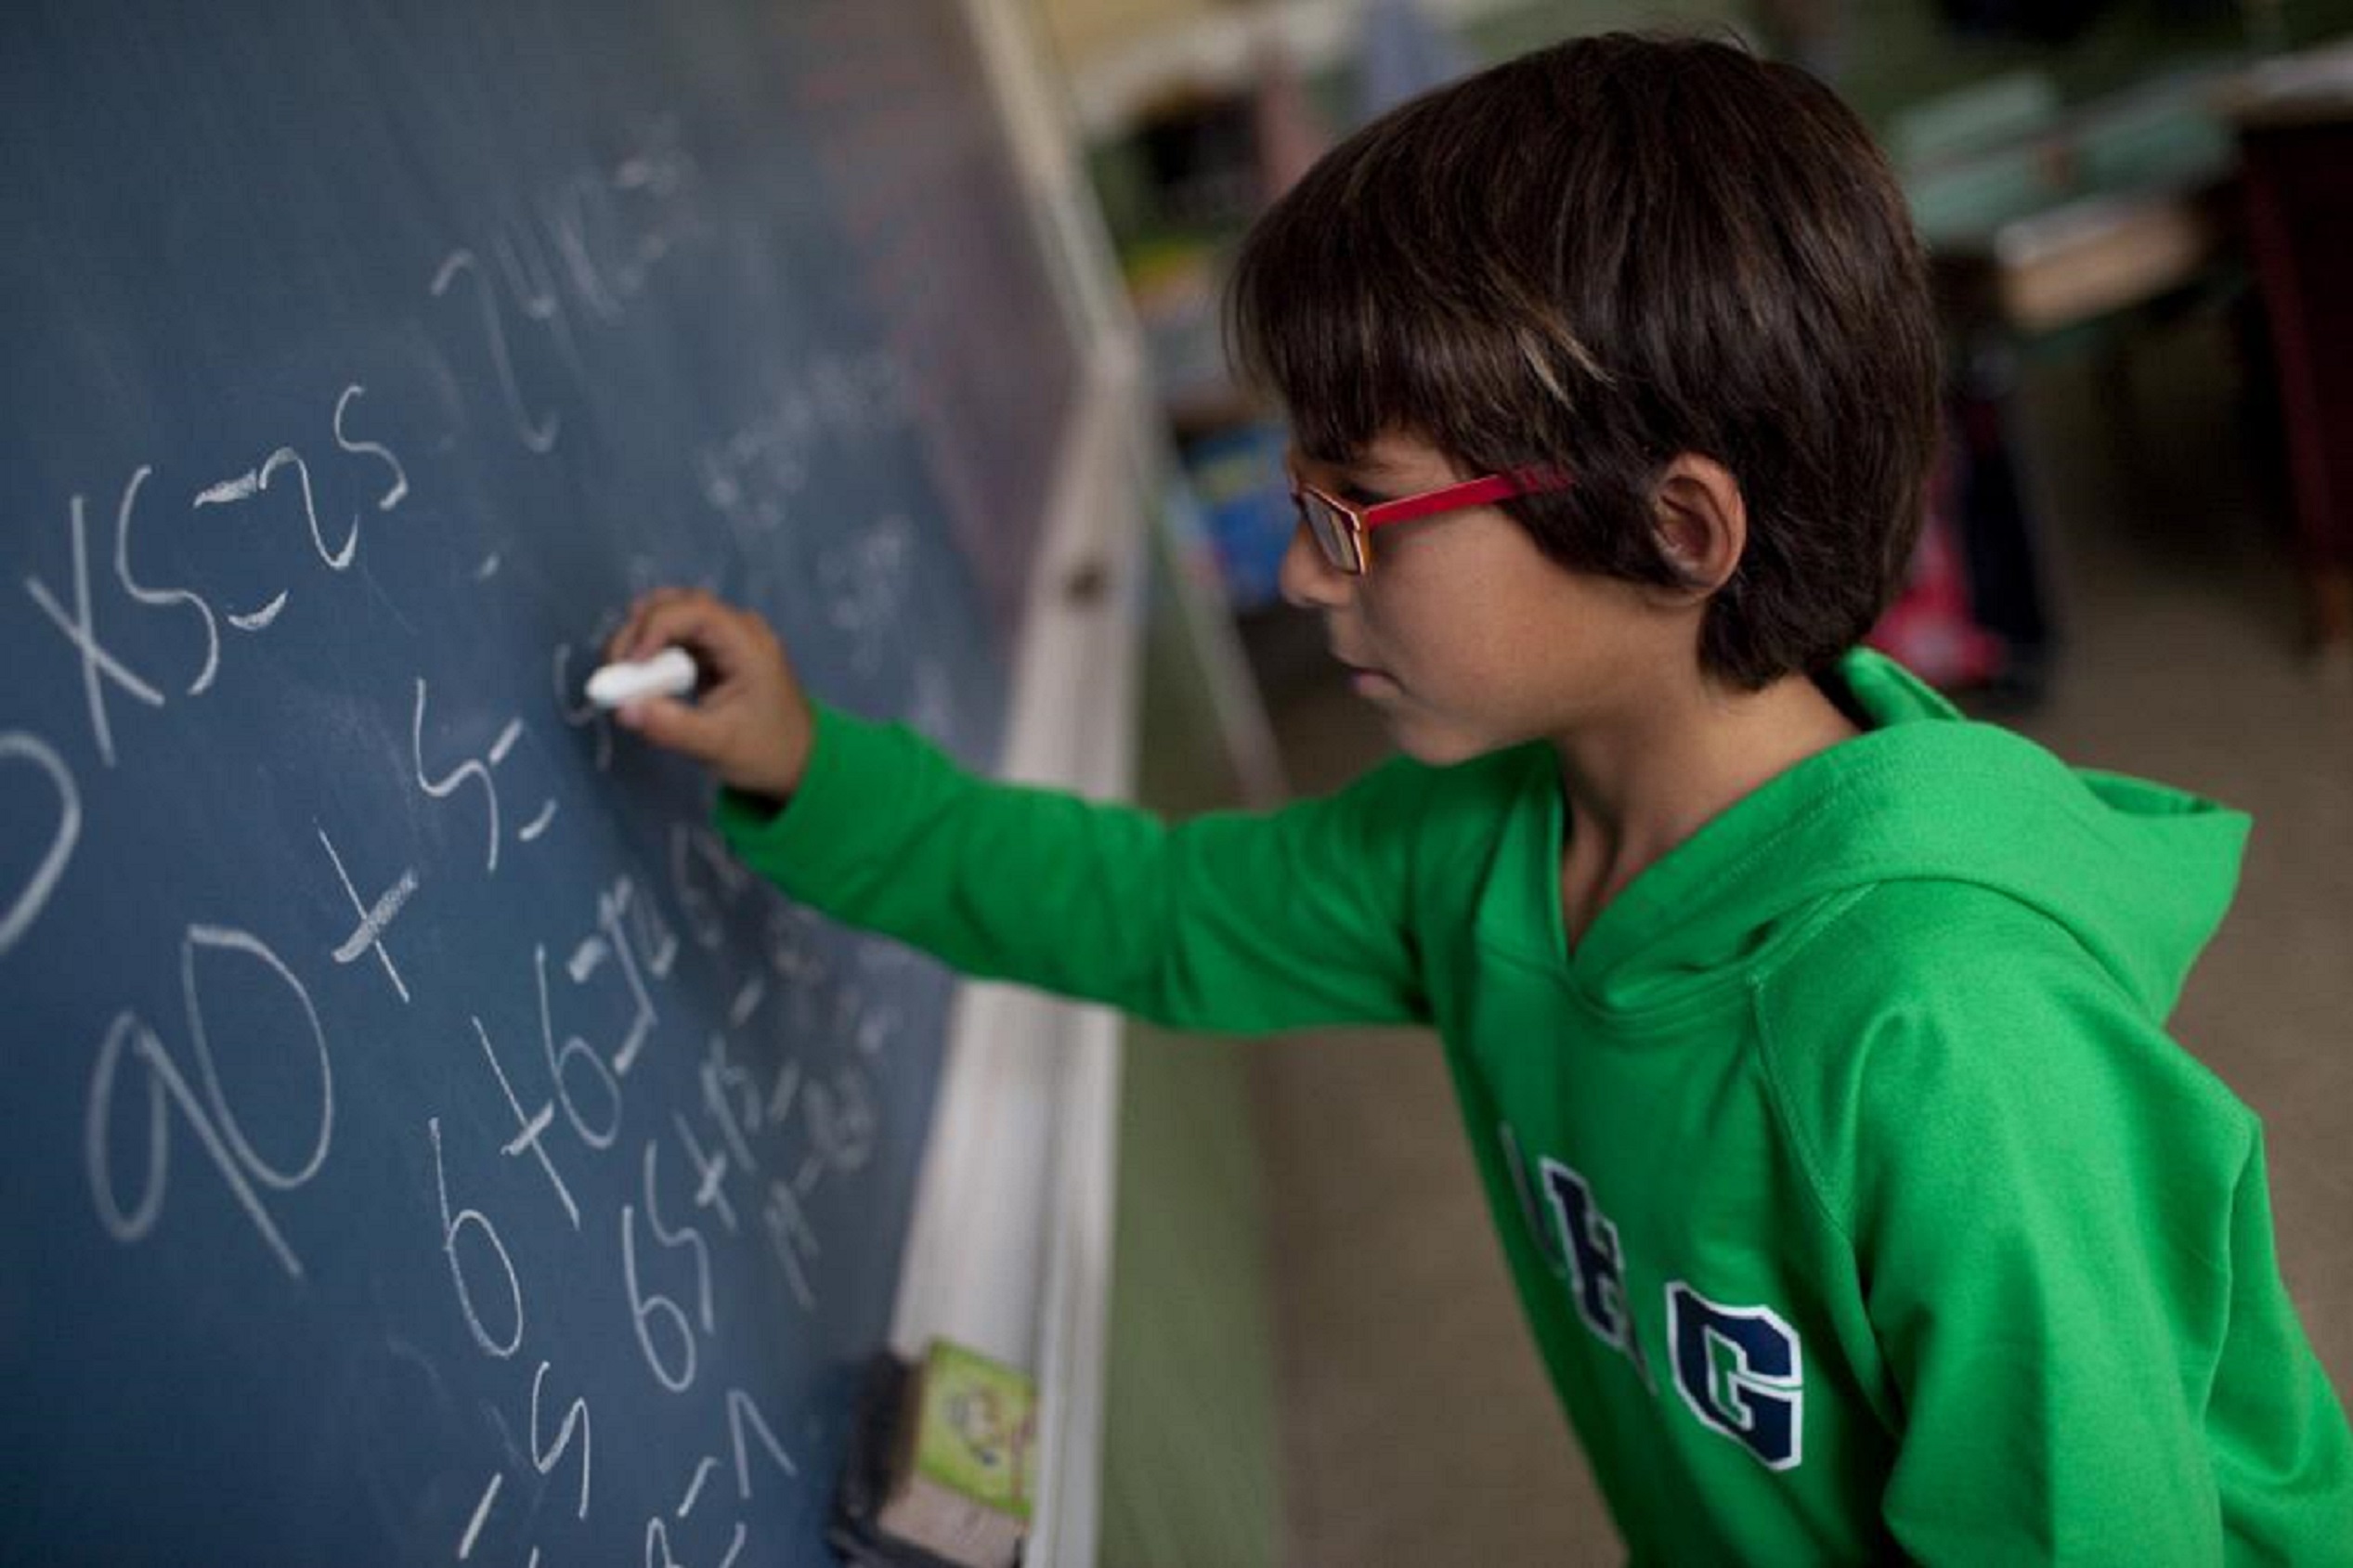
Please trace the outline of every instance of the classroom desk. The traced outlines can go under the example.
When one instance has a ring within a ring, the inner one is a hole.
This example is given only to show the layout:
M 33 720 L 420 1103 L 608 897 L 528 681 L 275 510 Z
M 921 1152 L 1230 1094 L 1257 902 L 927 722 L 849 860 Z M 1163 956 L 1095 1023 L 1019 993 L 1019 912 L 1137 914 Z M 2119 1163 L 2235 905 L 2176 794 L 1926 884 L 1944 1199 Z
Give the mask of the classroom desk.
M 1949 154 L 1922 161 L 1906 171 L 1905 186 L 1921 235 L 1941 266 L 1955 275 L 1976 274 L 1983 292 L 1971 301 L 2013 333 L 2039 336 L 2090 323 L 2198 280 L 2225 251 L 2228 224 L 2216 220 L 2215 197 L 2234 178 L 2237 150 L 2224 107 L 2241 77 L 2235 68 L 2180 72 L 2065 112 L 2053 112 L 1992 142 L 1964 140 Z
M 2112 330 L 2140 308 L 2252 272 L 2261 292 L 2274 339 L 2306 590 L 2321 653 L 2335 663 L 2353 655 L 2353 294 L 2321 281 L 2353 275 L 2353 45 L 2256 65 L 2182 72 L 2052 117 L 2006 138 L 1914 165 L 1904 178 L 1957 353 L 2099 338 L 2119 366 L 2125 335 Z
M 2353 669 L 2353 46 L 2258 73 L 2234 109 L 2241 142 L 2246 242 L 2271 329 L 2294 506 L 2320 645 L 2335 668 Z

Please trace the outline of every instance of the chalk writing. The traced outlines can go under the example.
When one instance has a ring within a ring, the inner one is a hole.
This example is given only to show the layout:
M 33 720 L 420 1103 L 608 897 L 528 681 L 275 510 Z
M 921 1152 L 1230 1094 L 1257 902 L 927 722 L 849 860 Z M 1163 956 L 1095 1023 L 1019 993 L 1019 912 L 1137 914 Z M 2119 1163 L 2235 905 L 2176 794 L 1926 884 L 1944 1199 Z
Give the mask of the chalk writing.
M 528 408 L 514 365 L 497 294 L 473 251 L 460 248 L 442 259 L 428 290 L 436 300 L 449 292 L 461 278 L 471 279 L 489 356 L 518 439 L 529 451 L 543 455 L 553 451 L 561 426 L 561 414 L 553 410 L 536 416 Z
M 101 645 L 98 639 L 89 579 L 84 499 L 77 494 L 71 501 L 72 610 L 62 607 L 43 579 L 27 576 L 23 584 L 35 603 L 77 649 L 93 736 L 103 764 L 113 767 L 115 755 L 102 678 L 150 706 L 162 706 L 163 695 Z M 126 489 L 125 512 L 137 487 L 136 479 Z
M 549 1069 L 566 1118 L 581 1141 L 596 1150 L 610 1147 L 618 1135 L 622 1107 L 618 1071 L 582 1037 L 569 1033 L 558 1046 L 554 1037 L 544 947 L 534 948 L 534 966 L 540 1009 L 540 1036 Z M 573 1093 L 574 1079 L 583 1074 L 606 1109 L 604 1118 L 592 1120 Z M 585 978 L 577 966 L 572 970 L 575 985 Z M 585 943 L 575 954 L 576 961 L 588 949 Z
M 84 1138 L 85 1161 L 92 1192 L 102 1224 L 119 1241 L 136 1241 L 150 1234 L 161 1213 L 168 1187 L 170 1136 L 167 1099 L 198 1139 L 288 1275 L 301 1278 L 303 1266 L 254 1189 L 254 1182 L 284 1192 L 310 1181 L 327 1158 L 333 1126 L 333 1077 L 323 1029 L 305 986 L 266 944 L 246 931 L 200 925 L 188 927 L 181 945 L 181 975 L 190 1047 L 206 1092 L 202 1103 L 153 1029 L 128 1009 L 117 1015 L 100 1044 L 92 1076 Z M 207 1033 L 198 961 L 205 954 L 239 955 L 260 965 L 297 1004 L 318 1074 L 317 1122 L 309 1151 L 292 1169 L 281 1170 L 254 1150 L 228 1100 Z M 147 1069 L 149 1115 L 144 1185 L 139 1199 L 126 1211 L 115 1196 L 112 1098 L 126 1049 Z
M 30 764 L 52 793 L 55 822 L 50 839 L 22 885 L 0 912 L 0 957 L 5 957 L 39 916 L 70 862 L 81 836 L 82 813 L 78 786 L 64 761 L 46 741 L 25 731 L 0 732 L 0 764 L 12 761 Z M 8 820 L 31 822 L 34 817 L 11 811 Z
M 493 1473 L 476 1504 L 459 1544 L 456 1555 L 461 1562 L 469 1560 L 492 1506 L 503 1485 L 504 1476 L 500 1473 Z
M 588 1406 L 583 1398 L 576 1397 L 566 1410 L 562 1424 L 553 1434 L 552 1443 L 543 1445 L 540 1436 L 541 1391 L 550 1364 L 542 1359 L 533 1378 L 529 1424 L 532 1462 L 542 1475 L 550 1474 L 578 1436 L 580 1448 L 578 1463 L 579 1483 L 576 1517 L 585 1520 L 588 1516 L 591 1496 L 592 1432 Z
M 496 874 L 501 839 L 500 793 L 494 770 L 510 756 L 527 731 L 521 718 L 510 719 L 479 757 L 467 757 L 436 777 L 428 772 L 424 756 L 424 728 L 429 689 L 424 680 L 415 679 L 410 733 L 414 781 L 432 799 L 447 799 L 468 783 L 476 786 L 487 809 L 485 874 Z M 538 812 L 515 836 L 527 844 L 541 836 L 555 815 L 556 804 L 552 797 L 542 803 Z
M 478 1017 L 470 1019 L 488 1063 L 518 1126 L 517 1134 L 500 1148 L 502 1154 L 513 1159 L 527 1151 L 535 1158 L 551 1185 L 574 1230 L 580 1227 L 578 1206 L 543 1144 L 543 1135 L 553 1121 L 554 1107 L 552 1099 L 526 1113 L 497 1056 L 487 1030 Z
M 418 888 L 418 875 L 414 869 L 405 869 L 391 887 L 384 890 L 372 904 L 364 901 L 352 882 L 342 859 L 323 828 L 316 828 L 318 839 L 334 868 L 338 880 L 360 917 L 359 924 L 332 952 L 338 965 L 350 964 L 372 951 L 403 1004 L 410 1002 L 410 992 L 383 941 L 384 933 Z
M 734 62 L 696 61 L 704 14 L 629 22 L 647 48 L 592 61 L 599 105 L 690 87 L 689 110 L 551 124 L 528 17 L 476 27 L 496 90 L 448 71 L 454 29 L 426 20 L 346 30 L 317 73 L 153 15 L 132 76 L 171 60 L 213 90 L 267 81 L 193 127 L 166 91 L 120 100 L 110 75 L 76 133 L 34 80 L 0 114 L 48 150 L 12 253 L 29 264 L 5 444 L 18 485 L 0 628 L 18 684 L 0 725 L 0 980 L 34 1130 L 5 1161 L 10 1259 L 77 1288 L 27 1298 L 28 1344 L 105 1353 L 73 1374 L 33 1366 L 8 1439 L 48 1420 L 27 1490 L 70 1499 L 0 1520 L 0 1559 L 66 1562 L 139 1550 L 220 1472 L 254 1493 L 178 1555 L 246 1562 L 255 1520 L 332 1561 L 587 1562 L 633 1555 L 700 1568 L 804 1559 L 841 1429 L 818 1357 L 881 1330 L 872 1261 L 894 1242 L 929 1056 L 945 980 L 792 904 L 744 868 L 708 826 L 706 785 L 677 760 L 624 741 L 581 687 L 634 590 L 694 581 L 762 606 L 859 708 L 946 734 L 981 715 L 994 665 L 963 650 L 982 598 L 938 519 L 964 506 L 941 461 L 922 345 L 870 318 L 874 295 L 915 287 L 888 192 L 860 190 L 855 218 L 888 265 L 864 279 L 814 156 L 796 158 L 785 21 Z M 66 1540 L 83 1503 L 146 1489 L 159 1520 Z M 859 156 L 947 121 L 920 106 L 860 113 Z M 507 91 L 514 136 L 492 146 L 463 120 Z M 1028 408 L 1031 364 L 1007 354 L 1000 398 Z M 378 60 L 428 84 L 406 102 L 378 94 Z M 602 49 L 627 6 L 566 20 Z M 948 251 L 983 279 L 1004 271 L 978 246 Z M 82 148 L 123 154 L 93 180 Z M 187 1423 L 160 1449 L 138 1423 Z
M 520 1281 L 508 1251 L 494 1224 L 478 1209 L 469 1207 L 453 1214 L 450 1209 L 439 1120 L 436 1116 L 427 1121 L 434 1154 L 436 1182 L 440 1212 L 441 1244 L 468 1328 L 477 1344 L 487 1354 L 501 1359 L 513 1355 L 521 1344 L 525 1329 L 524 1305 Z M 493 1335 L 477 1305 L 465 1266 L 460 1258 L 458 1242 L 470 1225 L 490 1251 L 505 1284 L 512 1331 L 504 1336 Z
M 132 473 L 117 506 L 115 536 L 115 564 L 117 577 L 128 596 L 140 604 L 162 608 L 183 606 L 198 614 L 204 631 L 206 654 L 186 689 L 186 695 L 198 696 L 210 688 L 218 671 L 220 642 L 216 619 L 210 603 L 201 595 L 186 588 L 152 588 L 136 581 L 130 564 L 131 520 L 139 491 L 152 473 L 152 466 L 143 465 Z

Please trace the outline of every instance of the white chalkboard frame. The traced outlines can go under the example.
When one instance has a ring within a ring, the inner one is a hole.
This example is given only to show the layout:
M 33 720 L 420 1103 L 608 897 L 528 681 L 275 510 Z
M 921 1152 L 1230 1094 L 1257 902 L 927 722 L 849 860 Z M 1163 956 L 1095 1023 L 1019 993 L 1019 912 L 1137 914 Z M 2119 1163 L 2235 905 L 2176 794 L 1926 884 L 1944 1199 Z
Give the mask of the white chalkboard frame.
M 903 1269 L 891 1341 L 905 1355 L 939 1333 L 1034 1371 L 1041 1390 L 1039 1508 L 1028 1562 L 1092 1562 L 1105 1341 L 1111 1276 L 1121 1029 L 1117 1014 L 1006 985 L 969 983 L 956 1000 Z M 1112 799 L 1130 793 L 1144 532 L 1132 425 L 1120 412 L 1135 395 L 1098 364 L 1069 441 L 1020 652 L 1004 775 Z M 1072 581 L 1099 585 L 1078 598 L 1067 591 Z
M 1041 1394 L 1037 1504 L 1024 1561 L 1036 1565 L 1094 1562 L 1116 1188 L 1122 1022 L 1116 1013 L 998 984 L 967 983 L 956 1001 L 901 1276 L 890 1341 L 903 1356 L 942 1334 L 1033 1372 Z M 1142 344 L 1080 156 L 1072 106 L 1019 0 L 963 0 L 1085 370 L 1065 429 L 1018 646 L 1002 775 L 1114 800 L 1132 794 L 1138 673 L 1152 529 L 1172 459 L 1150 394 Z M 1202 651 L 1242 776 L 1276 776 L 1264 712 L 1244 671 L 1231 620 L 1192 603 L 1188 618 Z

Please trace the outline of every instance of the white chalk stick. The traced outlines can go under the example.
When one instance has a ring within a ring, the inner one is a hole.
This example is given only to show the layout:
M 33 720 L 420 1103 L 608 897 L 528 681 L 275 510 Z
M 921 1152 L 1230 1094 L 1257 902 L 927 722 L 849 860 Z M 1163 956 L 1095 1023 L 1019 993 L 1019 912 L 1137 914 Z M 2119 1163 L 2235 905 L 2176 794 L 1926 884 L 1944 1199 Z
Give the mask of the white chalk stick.
M 682 696 L 693 691 L 697 672 L 693 657 L 683 649 L 672 645 L 644 661 L 613 663 L 601 667 L 589 677 L 586 685 L 587 697 L 600 707 L 613 709 L 633 701 L 658 696 Z

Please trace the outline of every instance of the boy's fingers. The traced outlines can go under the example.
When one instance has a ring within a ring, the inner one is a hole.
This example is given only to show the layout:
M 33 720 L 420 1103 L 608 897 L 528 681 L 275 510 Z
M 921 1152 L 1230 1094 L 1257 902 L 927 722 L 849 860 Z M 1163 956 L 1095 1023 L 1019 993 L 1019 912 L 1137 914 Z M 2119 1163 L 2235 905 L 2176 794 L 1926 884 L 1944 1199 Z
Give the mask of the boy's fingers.
M 604 641 L 601 655 L 607 663 L 624 658 L 627 650 L 634 645 L 637 626 L 644 612 L 647 603 L 647 596 L 641 595 L 628 605 L 618 625 Z
M 644 596 L 633 603 L 625 625 L 614 639 L 608 656 L 616 660 L 627 660 L 637 657 L 636 650 L 644 638 L 644 629 L 649 616 L 663 603 L 675 596 L 664 589 Z
M 722 721 L 684 702 L 667 697 L 641 699 L 625 705 L 615 715 L 617 722 L 657 745 L 708 764 L 721 752 L 724 732 Z
M 645 605 L 630 630 L 630 639 L 618 656 L 629 659 L 644 659 L 673 642 L 713 655 L 723 665 L 733 652 L 733 612 L 706 594 L 683 592 Z
M 632 602 L 620 626 L 607 641 L 604 655 L 609 660 L 626 660 L 642 656 L 637 651 L 644 640 L 644 628 L 648 616 L 663 605 L 677 603 L 693 596 L 698 591 L 676 587 L 662 587 L 646 591 Z

